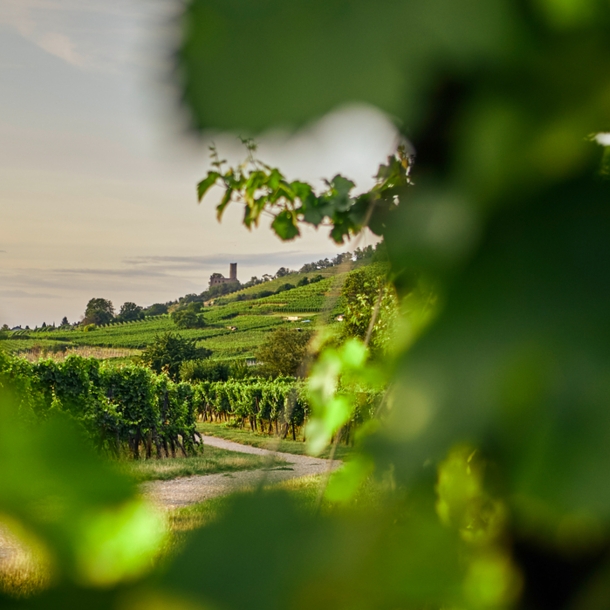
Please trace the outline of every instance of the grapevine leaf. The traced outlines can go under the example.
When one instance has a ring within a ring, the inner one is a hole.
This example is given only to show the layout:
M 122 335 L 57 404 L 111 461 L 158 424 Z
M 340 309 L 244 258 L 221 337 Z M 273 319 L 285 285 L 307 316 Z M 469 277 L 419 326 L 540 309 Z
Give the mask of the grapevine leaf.
M 35 426 L 26 426 L 4 392 L 0 398 L 0 452 L 3 466 L 0 470 L 0 510 L 21 522 L 49 545 L 58 554 L 55 558 L 62 568 L 86 578 L 91 577 L 89 560 L 99 560 L 102 550 L 92 541 L 83 540 L 83 536 L 93 535 L 99 519 L 106 519 L 110 532 L 117 524 L 112 511 L 122 521 L 121 507 L 135 498 L 135 488 L 131 482 L 99 457 L 82 439 L 78 431 L 65 415 L 56 413 L 45 422 L 40 422 Z M 122 552 L 118 549 L 106 549 L 116 560 Z M 128 531 L 133 522 L 127 515 L 124 524 Z M 88 551 L 96 555 L 85 557 L 82 553 Z
M 315 197 L 311 197 L 298 209 L 299 213 L 303 215 L 303 219 L 304 221 L 317 227 L 319 224 L 323 222 L 325 216 L 319 208 L 317 199 Z
M 328 500 L 335 502 L 348 502 L 353 498 L 360 486 L 369 475 L 371 475 L 374 469 L 374 462 L 366 456 L 362 455 L 358 455 L 345 464 L 342 468 L 333 474 L 329 482 L 325 495 Z
M 356 184 L 340 175 L 337 175 L 331 180 L 329 192 L 324 197 L 326 204 L 327 214 L 332 217 L 335 213 L 348 211 L 353 202 L 349 195 L 350 191 Z
M 300 234 L 294 213 L 287 210 L 284 210 L 276 216 L 271 226 L 276 233 L 282 240 L 287 241 L 293 239 Z
M 267 183 L 268 187 L 272 190 L 276 190 L 284 179 L 283 175 L 281 173 L 277 168 L 273 168 L 270 173 Z
M 217 207 L 217 218 L 220 222 L 224 211 L 227 205 L 230 203 L 233 192 L 233 188 L 227 188 L 223 197 L 220 203 Z
M 255 192 L 262 187 L 267 185 L 268 178 L 265 172 L 261 171 L 255 171 L 250 174 L 245 184 L 244 191 L 245 191 L 246 201 L 250 202 L 253 200 Z
M 215 171 L 210 171 L 205 179 L 204 179 L 197 184 L 198 201 L 201 202 L 207 191 L 215 184 L 217 180 L 220 176 L 220 173 Z

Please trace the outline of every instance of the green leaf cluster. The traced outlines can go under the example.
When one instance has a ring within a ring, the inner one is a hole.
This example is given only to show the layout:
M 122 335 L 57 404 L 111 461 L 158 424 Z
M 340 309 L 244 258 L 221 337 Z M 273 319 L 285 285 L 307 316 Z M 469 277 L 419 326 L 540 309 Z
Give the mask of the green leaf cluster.
M 330 237 L 338 244 L 344 243 L 345 239 L 358 234 L 367 225 L 377 236 L 382 234 L 396 205 L 397 199 L 410 184 L 409 176 L 411 160 L 404 147 L 399 147 L 397 154 L 388 158 L 387 165 L 380 165 L 376 178 L 376 184 L 370 191 L 356 196 L 351 193 L 356 184 L 339 174 L 327 183 L 327 189 L 318 196 L 310 184 L 300 181 L 289 182 L 281 172 L 255 159 L 252 155 L 254 148 L 250 143 L 250 154 L 246 162 L 235 168 L 231 167 L 224 171 L 212 170 L 198 185 L 198 197 L 200 202 L 210 188 L 217 184 L 224 189 L 224 194 L 216 209 L 219 221 L 225 209 L 231 201 L 239 201 L 245 205 L 243 224 L 249 229 L 258 225 L 261 215 L 266 213 L 273 216 L 271 227 L 282 240 L 291 240 L 300 235 L 299 222 L 317 227 L 321 225 L 331 225 Z M 221 170 L 224 162 L 214 161 L 213 165 Z M 212 159 L 217 159 L 216 149 L 212 148 Z
M 305 330 L 299 330 L 285 327 L 281 327 L 271 333 L 257 351 L 257 359 L 263 366 L 265 372 L 274 376 L 290 376 L 303 375 L 305 371 L 308 352 L 308 345 L 312 337 L 312 332 Z

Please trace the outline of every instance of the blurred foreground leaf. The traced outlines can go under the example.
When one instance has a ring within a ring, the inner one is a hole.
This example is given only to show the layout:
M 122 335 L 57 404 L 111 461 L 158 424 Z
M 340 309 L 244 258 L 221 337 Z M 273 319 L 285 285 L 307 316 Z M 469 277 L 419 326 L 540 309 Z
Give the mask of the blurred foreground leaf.
M 5 392 L 0 398 L 0 511 L 13 518 L 38 537 L 48 550 L 57 576 L 83 583 L 108 585 L 140 574 L 149 568 L 164 535 L 164 524 L 153 508 L 136 498 L 136 489 L 132 482 L 99 456 L 82 438 L 82 434 L 67 417 L 56 414 L 46 421 L 28 425 L 18 414 Z
M 539 194 L 495 218 L 473 260 L 455 280 L 436 323 L 405 358 L 385 441 L 398 475 L 404 480 L 412 479 L 427 460 L 440 461 L 456 441 L 469 441 L 497 460 L 502 476 L 497 482 L 508 494 L 523 526 L 558 537 L 567 516 L 579 516 L 584 527 L 610 521 L 610 491 L 605 483 L 610 463 L 608 444 L 610 425 L 610 317 L 610 185 L 587 177 Z
M 192 0 L 187 6 L 183 19 L 183 38 L 179 54 L 179 64 L 185 97 L 197 128 L 258 131 L 275 126 L 295 126 L 322 115 L 349 101 L 370 102 L 392 115 L 411 120 L 421 116 L 424 97 L 440 71 L 492 64 L 508 50 L 514 16 L 512 3 L 501 0 L 429 0 L 425 3 L 401 0 L 291 0 Z
M 360 609 L 392 607 L 419 608 L 425 603 L 441 604 L 454 603 L 463 598 L 462 581 L 464 569 L 458 561 L 458 540 L 451 531 L 441 526 L 432 511 L 413 502 L 410 507 L 389 506 L 376 515 L 369 515 L 316 518 L 305 512 L 285 493 L 237 497 L 216 524 L 207 526 L 193 536 L 184 552 L 169 569 L 164 580 L 167 587 L 219 608 L 281 610 L 296 608 L 330 607 Z

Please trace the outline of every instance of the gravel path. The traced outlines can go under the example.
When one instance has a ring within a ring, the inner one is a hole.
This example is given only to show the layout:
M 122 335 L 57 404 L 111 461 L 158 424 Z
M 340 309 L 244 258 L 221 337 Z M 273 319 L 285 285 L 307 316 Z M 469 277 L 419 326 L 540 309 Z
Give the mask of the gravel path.
M 177 508 L 204 501 L 213 497 L 239 490 L 254 487 L 260 484 L 271 484 L 294 478 L 325 473 L 330 468 L 335 469 L 342 463 L 336 459 L 331 465 L 328 460 L 301 455 L 277 452 L 241 444 L 211 436 L 203 436 L 204 444 L 232 451 L 274 457 L 284 460 L 286 464 L 265 469 L 186 477 L 165 481 L 152 481 L 142 485 L 143 492 L 157 504 L 165 508 Z
M 141 487 L 145 495 L 162 508 L 176 508 L 185 506 L 235 491 L 255 487 L 260 484 L 271 484 L 299 477 L 326 473 L 330 465 L 333 470 L 342 464 L 336 459 L 331 466 L 329 460 L 301 455 L 276 452 L 241 444 L 211 436 L 203 436 L 204 444 L 232 451 L 266 456 L 278 458 L 286 463 L 267 469 L 263 469 L 186 477 L 165 481 L 155 481 L 144 483 Z M 0 570 L 22 552 L 21 546 L 7 531 L 0 527 Z

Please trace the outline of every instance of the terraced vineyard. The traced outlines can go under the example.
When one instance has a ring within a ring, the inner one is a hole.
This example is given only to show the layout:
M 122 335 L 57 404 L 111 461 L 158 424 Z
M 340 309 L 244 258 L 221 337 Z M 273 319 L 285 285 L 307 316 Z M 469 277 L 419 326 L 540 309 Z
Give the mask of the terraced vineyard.
M 169 315 L 163 315 L 136 322 L 117 323 L 87 331 L 76 328 L 52 330 L 48 328 L 14 332 L 2 343 L 10 353 L 46 354 L 84 348 L 111 348 L 127 350 L 141 350 L 151 343 L 158 334 L 169 331 L 175 331 L 188 338 L 196 339 L 198 345 L 212 350 L 214 359 L 253 358 L 257 348 L 266 338 L 267 334 L 282 325 L 299 326 L 299 320 L 288 321 L 286 317 L 297 317 L 302 319 L 302 323 L 314 325 L 334 316 L 341 311 L 340 287 L 343 273 L 314 283 L 284 291 L 264 298 L 244 300 L 235 299 L 222 304 L 205 307 L 203 311 L 207 326 L 199 329 L 178 330 Z M 302 276 L 291 275 L 281 279 L 284 283 L 291 283 Z M 274 282 L 250 288 L 261 290 Z
M 237 301 L 241 298 L 254 298 L 263 291 L 271 291 L 275 292 L 282 285 L 288 283 L 296 285 L 306 277 L 309 279 L 319 275 L 326 279 L 337 276 L 337 267 L 332 267 L 327 269 L 322 269 L 314 273 L 297 273 L 282 277 L 276 278 L 267 282 L 248 287 L 225 296 L 220 297 L 216 300 L 220 304 L 233 302 Z

